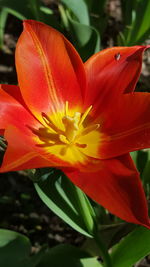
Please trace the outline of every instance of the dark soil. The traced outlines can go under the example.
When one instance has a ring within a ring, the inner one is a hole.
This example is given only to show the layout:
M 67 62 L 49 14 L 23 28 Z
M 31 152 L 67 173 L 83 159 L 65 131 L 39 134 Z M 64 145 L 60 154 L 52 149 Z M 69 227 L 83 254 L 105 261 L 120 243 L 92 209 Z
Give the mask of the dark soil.
M 0 228 L 4 228 L 16 231 L 24 234 L 29 237 L 32 243 L 33 247 L 39 247 L 44 244 L 47 244 L 51 247 L 60 243 L 67 243 L 77 245 L 81 244 L 84 240 L 84 237 L 79 234 L 66 224 L 53 213 L 48 209 L 38 196 L 34 188 L 33 182 L 27 177 L 23 174 L 13 172 L 15 173 L 8 173 L 0 175 L 1 186 L 0 187 Z

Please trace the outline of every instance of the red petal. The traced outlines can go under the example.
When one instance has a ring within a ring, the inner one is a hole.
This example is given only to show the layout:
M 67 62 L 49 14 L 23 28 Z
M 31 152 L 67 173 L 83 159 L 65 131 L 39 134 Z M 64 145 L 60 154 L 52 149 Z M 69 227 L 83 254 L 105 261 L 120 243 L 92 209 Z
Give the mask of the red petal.
M 150 228 L 150 221 L 149 223 L 147 204 L 143 189 L 138 174 L 129 155 L 125 155 L 111 160 L 104 160 L 99 162 L 99 171 L 91 172 L 79 172 L 78 170 L 70 171 L 64 170 L 65 174 L 71 179 L 71 181 L 81 188 L 84 192 L 101 205 L 108 209 L 109 211 L 122 219 L 129 222 L 142 225 Z
M 24 30 L 19 39 L 16 50 L 16 64 L 19 83 L 24 101 L 32 112 L 36 115 L 43 112 L 47 112 L 51 110 L 61 109 L 65 101 L 67 101 L 72 105 L 81 104 L 85 88 L 85 73 L 83 64 L 78 54 L 71 44 L 65 39 L 63 35 L 54 29 L 40 22 L 29 20 L 24 22 Z
M 22 97 L 20 90 L 20 88 L 18 86 L 14 85 L 1 84 L 0 86 L 2 90 L 3 90 L 8 94 L 17 100 L 17 102 L 18 102 L 24 106 L 25 106 L 25 104 Z
M 7 85 L 1 85 L 0 88 L 0 129 L 4 129 L 8 127 L 11 124 L 15 126 L 23 131 L 25 131 L 26 127 L 26 125 L 32 125 L 32 127 L 39 125 L 40 125 L 38 121 L 18 102 L 19 100 L 20 101 L 22 102 L 22 100 L 18 93 L 19 92 L 19 88 L 15 86 Z M 17 100 L 13 97 L 19 98 L 18 99 L 18 101 Z M 6 93 L 9 92 L 10 94 Z
M 45 159 L 36 152 L 31 145 L 30 142 L 27 142 L 27 137 L 25 140 L 22 135 L 18 130 L 18 129 L 12 126 L 10 126 L 6 129 L 5 134 L 5 138 L 8 142 L 8 147 L 4 156 L 3 162 L 1 168 L 0 167 L 0 172 L 4 172 L 21 170 L 34 168 L 38 168 L 50 166 L 52 165 L 51 162 Z
M 142 53 L 148 46 L 136 46 L 132 47 L 115 47 L 106 49 L 92 56 L 85 64 L 86 76 L 87 74 L 88 89 L 85 100 L 85 105 L 88 106 L 92 104 L 95 108 L 94 112 L 99 112 L 106 110 L 111 102 L 114 101 L 116 96 L 117 98 L 120 93 L 125 93 L 130 92 L 134 90 L 141 71 L 142 61 Z
M 103 134 L 104 132 L 104 137 L 101 141 L 99 155 L 100 153 L 100 158 L 109 158 L 117 156 L 125 153 L 150 147 L 150 93 L 133 93 L 131 94 L 125 94 L 120 97 L 116 103 L 110 107 L 106 114 L 102 115 L 101 129 L 100 129 Z

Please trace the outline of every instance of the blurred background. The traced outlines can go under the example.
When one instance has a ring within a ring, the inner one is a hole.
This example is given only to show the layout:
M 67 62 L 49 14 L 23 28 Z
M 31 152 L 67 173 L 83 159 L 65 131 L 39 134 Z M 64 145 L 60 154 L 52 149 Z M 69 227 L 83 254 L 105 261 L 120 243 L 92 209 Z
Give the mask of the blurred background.
M 144 44 L 150 44 L 150 0 L 45 0 L 0 0 L 0 83 L 17 84 L 14 55 L 16 43 L 22 31 L 22 19 L 32 19 L 44 22 L 52 26 L 60 31 L 71 41 L 78 51 L 84 62 L 93 54 L 105 48 L 115 46 L 128 46 Z M 8 173 L 0 175 L 0 228 L 4 228 L 16 231 L 26 235 L 31 239 L 33 253 L 37 251 L 46 243 L 51 247 L 58 244 L 67 243 L 77 246 L 82 246 L 85 240 L 84 236 L 80 235 L 48 209 L 42 202 L 37 195 L 32 182 L 28 177 L 28 172 L 23 171 L 16 173 Z M 142 151 L 131 153 L 134 159 L 138 168 L 141 172 L 145 190 L 148 197 L 150 191 L 149 186 L 150 155 L 149 151 Z M 150 92 L 150 51 L 146 51 L 144 55 L 142 73 L 136 89 L 137 91 Z M 95 205 L 95 209 L 100 219 L 102 225 L 104 220 L 104 222 L 113 223 L 116 219 L 109 214 L 105 214 L 103 209 Z M 1 137 L 0 142 L 0 160 L 1 162 L 6 146 Z M 137 266 L 150 266 L 150 261 L 148 257 Z M 112 242 L 116 243 L 119 230 L 113 236 Z

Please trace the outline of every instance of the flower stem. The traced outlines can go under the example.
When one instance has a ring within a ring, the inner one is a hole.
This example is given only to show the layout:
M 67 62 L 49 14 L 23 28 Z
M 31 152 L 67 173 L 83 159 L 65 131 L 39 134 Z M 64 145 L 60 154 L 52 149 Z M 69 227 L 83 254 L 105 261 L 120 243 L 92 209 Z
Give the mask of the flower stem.
M 103 260 L 103 266 L 106 267 L 113 267 L 112 265 L 111 258 L 106 247 L 104 243 L 100 237 L 99 233 L 97 232 L 95 232 L 94 237 L 96 243 L 100 251 L 100 254 Z

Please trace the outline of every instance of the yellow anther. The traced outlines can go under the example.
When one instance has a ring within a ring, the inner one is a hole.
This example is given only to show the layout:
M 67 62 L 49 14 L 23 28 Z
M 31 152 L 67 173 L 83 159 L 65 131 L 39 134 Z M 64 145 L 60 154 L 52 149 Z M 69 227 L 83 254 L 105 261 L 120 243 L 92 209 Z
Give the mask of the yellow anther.
M 91 110 L 92 108 L 92 104 L 84 113 L 82 116 L 82 117 L 79 123 L 79 128 L 81 126 L 84 121 Z
M 82 136 L 87 134 L 93 131 L 98 129 L 100 126 L 100 124 L 94 124 L 96 125 L 92 125 L 84 129 L 81 133 Z
M 85 144 L 75 143 L 76 146 L 80 148 L 86 148 L 87 146 L 87 144 Z
M 67 136 L 61 135 L 59 135 L 59 138 L 62 143 L 69 144 L 69 142 L 66 137 Z

